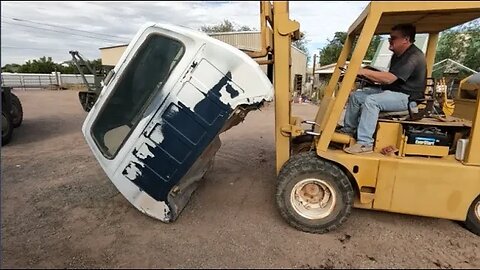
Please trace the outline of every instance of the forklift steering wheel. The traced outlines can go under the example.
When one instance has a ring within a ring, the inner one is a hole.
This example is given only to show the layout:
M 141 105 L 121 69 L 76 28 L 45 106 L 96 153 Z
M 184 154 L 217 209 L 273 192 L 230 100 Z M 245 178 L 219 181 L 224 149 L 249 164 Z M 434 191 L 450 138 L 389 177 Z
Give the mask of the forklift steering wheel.
M 368 84 L 375 85 L 375 82 L 374 82 L 368 78 L 362 75 L 357 75 L 357 79 L 361 82 L 366 82 Z M 347 69 L 342 67 L 339 67 L 339 69 L 340 69 L 342 73 L 345 73 Z M 341 74 L 342 77 L 345 74 Z

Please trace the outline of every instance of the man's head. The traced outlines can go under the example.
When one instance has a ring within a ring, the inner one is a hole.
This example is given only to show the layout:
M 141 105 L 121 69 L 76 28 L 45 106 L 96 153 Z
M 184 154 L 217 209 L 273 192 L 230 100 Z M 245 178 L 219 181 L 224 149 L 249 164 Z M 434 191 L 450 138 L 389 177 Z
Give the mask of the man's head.
M 392 27 L 389 40 L 390 46 L 388 48 L 396 54 L 402 54 L 411 44 L 415 42 L 416 27 L 411 24 L 399 24 Z

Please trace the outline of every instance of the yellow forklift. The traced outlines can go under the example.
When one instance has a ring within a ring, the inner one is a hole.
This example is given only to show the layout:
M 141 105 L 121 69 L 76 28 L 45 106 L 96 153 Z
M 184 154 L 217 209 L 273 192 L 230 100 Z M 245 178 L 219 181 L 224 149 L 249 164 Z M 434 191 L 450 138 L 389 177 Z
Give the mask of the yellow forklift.
M 311 122 L 291 115 L 290 72 L 290 46 L 292 41 L 298 39 L 300 26 L 298 22 L 289 19 L 289 2 L 275 2 L 263 1 L 261 7 L 262 51 L 250 54 L 255 58 L 270 56 L 256 61 L 260 64 L 268 64 L 272 72 L 275 91 L 275 125 L 277 186 L 276 191 L 276 202 L 282 217 L 291 225 L 300 230 L 313 233 L 324 233 L 339 227 L 350 214 L 352 207 L 463 221 L 467 228 L 476 234 L 480 235 L 480 94 L 476 100 L 475 110 L 471 121 L 452 117 L 437 117 L 429 108 L 428 96 L 426 105 L 418 104 L 420 117 L 380 117 L 377 123 L 373 153 L 357 155 L 347 154 L 342 149 L 355 143 L 355 138 L 336 132 L 336 127 L 357 78 L 357 74 L 373 35 L 389 34 L 393 26 L 400 23 L 413 23 L 419 33 L 429 34 L 426 54 L 427 76 L 431 76 L 439 33 L 445 30 L 480 17 L 480 2 L 371 2 L 348 30 L 348 36 L 316 115 Z M 415 137 L 422 136 L 445 136 L 442 140 L 435 139 L 433 143 L 417 143 Z M 342 68 L 352 50 L 350 63 L 342 76 Z M 383 149 L 395 147 L 398 151 L 386 155 Z
M 429 77 L 432 69 L 439 32 L 480 17 L 480 2 L 372 2 L 352 25 L 330 82 L 315 117 L 309 122 L 291 115 L 290 68 L 291 41 L 299 38 L 300 23 L 289 19 L 288 2 L 262 1 L 260 7 L 262 50 L 247 55 L 230 45 L 188 28 L 164 24 L 145 24 L 137 33 L 105 80 L 97 100 L 93 102 L 82 128 L 86 141 L 109 178 L 130 203 L 143 213 L 164 222 L 175 221 L 208 169 L 212 166 L 214 157 L 221 144 L 219 134 L 240 123 L 248 113 L 275 99 L 276 170 L 278 175 L 276 201 L 281 214 L 292 226 L 307 232 L 324 233 L 342 225 L 354 207 L 464 221 L 467 227 L 476 234 L 480 232 L 480 94 L 476 97 L 475 110 L 470 120 L 436 115 L 432 105 L 436 96 L 435 83 L 426 85 L 424 103 L 417 106 L 418 112 L 407 112 L 408 116 L 385 114 L 377 122 L 373 153 L 358 155 L 347 154 L 342 149 L 356 143 L 354 138 L 335 131 L 356 80 L 358 71 L 373 35 L 387 34 L 396 23 L 414 23 L 418 33 L 429 33 L 426 59 Z M 349 66 L 341 77 L 341 71 L 351 51 L 353 52 Z M 266 76 L 259 64 L 268 65 Z

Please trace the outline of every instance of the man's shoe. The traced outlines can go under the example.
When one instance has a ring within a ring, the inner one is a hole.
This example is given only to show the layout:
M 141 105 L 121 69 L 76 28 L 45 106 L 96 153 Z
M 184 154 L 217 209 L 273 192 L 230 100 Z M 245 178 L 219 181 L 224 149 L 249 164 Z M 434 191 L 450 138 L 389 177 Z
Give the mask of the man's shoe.
M 345 148 L 344 151 L 350 154 L 355 154 L 372 153 L 373 151 L 373 145 L 368 146 L 357 143 L 353 145 L 353 146 Z

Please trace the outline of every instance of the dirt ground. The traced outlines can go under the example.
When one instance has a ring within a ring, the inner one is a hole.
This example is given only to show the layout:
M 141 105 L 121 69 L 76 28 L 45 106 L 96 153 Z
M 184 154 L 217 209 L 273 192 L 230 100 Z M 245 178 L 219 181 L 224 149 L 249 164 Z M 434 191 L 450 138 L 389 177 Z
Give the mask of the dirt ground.
M 16 91 L 24 107 L 24 121 L 21 127 L 15 130 L 11 143 L 1 149 L 2 172 L 1 187 L 1 268 L 254 268 L 480 268 L 480 238 L 469 232 L 456 222 L 446 220 L 355 209 L 345 224 L 336 231 L 322 235 L 309 234 L 295 230 L 282 219 L 275 206 L 274 195 L 276 178 L 274 168 L 274 121 L 273 106 L 249 114 L 244 123 L 231 129 L 221 136 L 223 144 L 216 157 L 216 163 L 175 223 L 165 224 L 140 213 L 114 187 L 92 155 L 81 134 L 81 126 L 86 115 L 79 104 L 76 91 Z M 311 118 L 317 109 L 313 105 L 297 104 L 293 107 L 298 114 Z

